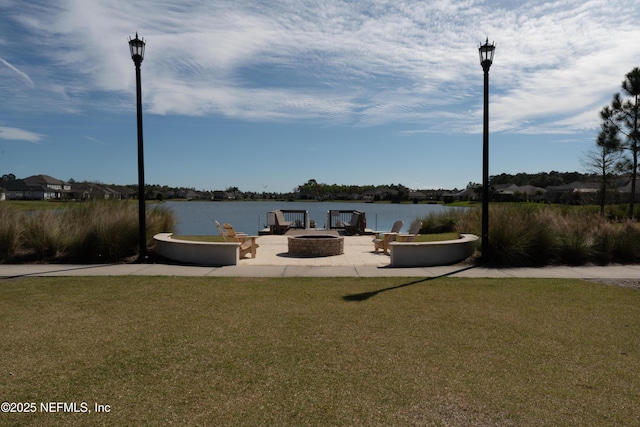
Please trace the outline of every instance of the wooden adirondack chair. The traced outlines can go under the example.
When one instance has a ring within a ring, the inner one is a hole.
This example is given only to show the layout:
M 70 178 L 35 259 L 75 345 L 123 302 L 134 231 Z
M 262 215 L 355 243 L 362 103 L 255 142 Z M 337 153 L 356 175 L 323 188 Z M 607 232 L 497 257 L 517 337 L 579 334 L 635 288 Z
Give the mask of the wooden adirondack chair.
M 284 215 L 282 211 L 278 210 L 276 211 L 275 212 L 275 222 L 276 220 L 275 228 L 274 230 L 275 234 L 284 234 L 288 231 L 291 226 L 292 222 L 290 221 L 285 221 Z
M 259 246 L 256 242 L 257 236 L 249 236 L 244 233 L 236 233 L 232 225 L 225 223 L 223 226 L 226 235 L 225 240 L 231 241 L 240 242 L 240 258 L 243 258 L 245 255 L 250 254 L 252 259 L 256 257 L 256 250 Z
M 359 211 L 354 211 L 349 222 L 344 222 L 344 228 L 346 233 L 350 235 L 363 233 L 364 229 L 363 223 L 364 213 Z
M 422 222 L 418 220 L 415 220 L 411 225 L 407 234 L 399 234 L 396 236 L 396 240 L 400 242 L 412 242 L 418 234 L 420 230 L 422 227 Z
M 233 235 L 230 235 L 228 231 L 225 231 L 218 221 L 216 220 L 214 221 L 219 232 L 225 241 L 235 241 L 235 238 L 239 236 L 247 236 L 247 234 L 245 233 L 235 232 L 235 231 L 231 225 L 227 224 L 224 225 L 229 225 L 230 229 L 233 230 Z
M 228 241 L 228 237 L 220 224 L 216 219 L 215 221 L 214 221 L 219 232 L 225 241 Z
M 380 249 L 382 249 L 384 253 L 388 253 L 389 249 L 389 243 L 395 240 L 396 235 L 397 235 L 404 224 L 402 220 L 399 220 L 394 223 L 390 232 L 375 232 L 375 237 L 373 241 L 376 253 Z

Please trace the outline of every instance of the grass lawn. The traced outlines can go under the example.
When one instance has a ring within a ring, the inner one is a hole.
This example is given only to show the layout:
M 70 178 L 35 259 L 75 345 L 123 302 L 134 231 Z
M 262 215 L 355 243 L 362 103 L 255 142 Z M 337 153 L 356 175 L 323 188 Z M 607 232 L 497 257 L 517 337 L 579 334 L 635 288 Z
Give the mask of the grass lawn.
M 178 240 L 184 240 L 204 242 L 225 242 L 223 236 L 219 235 L 202 235 L 198 236 L 192 235 L 186 236 L 188 235 L 173 235 L 172 238 Z
M 8 200 L 3 202 L 3 205 L 10 206 L 19 211 L 27 211 L 56 210 L 74 208 L 83 206 L 86 202 L 58 200 Z M 137 200 L 119 200 L 117 201 L 101 201 L 107 203 L 114 203 L 135 204 L 137 207 Z M 158 204 L 158 202 L 153 200 L 147 200 L 146 203 L 148 206 Z M 97 203 L 102 202 L 97 200 Z
M 299 278 L 291 279 L 128 277 L 81 278 L 32 278 L 0 282 L 0 392 L 5 402 L 39 402 L 86 402 L 92 413 L 0 413 L 1 425 L 359 425 L 536 426 L 639 425 L 640 414 L 640 291 L 574 280 L 357 278 Z M 93 413 L 95 403 L 110 405 L 110 413 Z
M 433 242 L 438 241 L 455 240 L 460 238 L 460 233 L 450 232 L 452 233 L 446 233 L 424 234 L 418 235 L 414 238 L 414 242 Z

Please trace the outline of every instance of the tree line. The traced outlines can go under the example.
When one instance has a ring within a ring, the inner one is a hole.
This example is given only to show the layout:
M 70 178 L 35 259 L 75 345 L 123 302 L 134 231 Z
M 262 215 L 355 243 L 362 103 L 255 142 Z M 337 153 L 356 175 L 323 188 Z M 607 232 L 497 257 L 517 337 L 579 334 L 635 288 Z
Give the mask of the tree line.
M 490 182 L 491 186 L 506 184 L 514 184 L 519 186 L 530 185 L 537 187 L 544 188 L 551 186 L 558 186 L 572 183 L 578 181 L 592 181 L 599 176 L 594 173 L 566 172 L 550 171 L 552 172 L 541 172 L 533 174 L 527 173 L 510 174 L 504 173 L 497 175 L 490 176 Z

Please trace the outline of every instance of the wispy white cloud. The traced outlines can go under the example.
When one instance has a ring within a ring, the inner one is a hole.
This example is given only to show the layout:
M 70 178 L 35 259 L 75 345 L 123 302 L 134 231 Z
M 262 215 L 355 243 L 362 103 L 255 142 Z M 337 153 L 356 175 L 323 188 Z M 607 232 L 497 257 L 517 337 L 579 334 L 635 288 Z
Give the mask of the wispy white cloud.
M 22 129 L 11 127 L 6 127 L 0 126 L 0 137 L 1 139 L 21 141 L 25 141 L 35 143 L 40 143 L 44 136 L 43 135 L 32 132 Z
M 100 140 L 90 136 L 84 135 L 84 138 L 88 139 L 88 140 L 98 144 L 105 145 L 105 143 L 104 142 Z
M 2 58 L 0 58 L 0 63 L 4 64 L 7 67 L 14 72 L 26 83 L 28 87 L 32 88 L 35 86 L 28 74 L 20 70 Z
M 482 105 L 482 72 L 478 62 L 477 46 L 486 37 L 497 42 L 495 62 L 491 70 L 491 99 L 492 129 L 507 132 L 574 132 L 597 127 L 597 111 L 610 97 L 637 58 L 633 41 L 640 39 L 640 11 L 631 0 L 504 1 L 494 2 L 479 0 L 397 1 L 371 0 L 352 2 L 335 0 L 296 2 L 259 2 L 247 0 L 173 2 L 166 0 L 143 0 L 134 3 L 122 0 L 71 0 L 55 5 L 45 2 L 32 4 L 15 19 L 39 46 L 46 70 L 39 70 L 45 86 L 41 99 L 68 111 L 78 111 L 96 93 L 114 93 L 101 108 L 123 109 L 117 95 L 133 92 L 134 72 L 125 40 L 137 31 L 148 41 L 143 67 L 143 89 L 145 106 L 150 113 L 195 116 L 217 115 L 245 120 L 318 120 L 367 126 L 396 122 L 423 124 L 426 132 L 478 132 Z

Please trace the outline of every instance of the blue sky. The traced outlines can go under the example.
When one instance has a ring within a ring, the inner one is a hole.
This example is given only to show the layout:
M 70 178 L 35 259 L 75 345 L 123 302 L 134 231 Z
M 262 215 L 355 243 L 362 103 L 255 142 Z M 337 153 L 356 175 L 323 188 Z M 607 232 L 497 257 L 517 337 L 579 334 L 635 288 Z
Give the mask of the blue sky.
M 477 48 L 487 37 L 497 45 L 490 77 L 490 174 L 584 170 L 581 159 L 594 145 L 599 123 L 598 112 L 619 89 L 625 74 L 640 64 L 640 9 L 635 0 L 482 1 L 478 0 L 388 1 L 284 0 L 280 1 L 214 0 L 31 0 L 0 0 L 0 174 L 13 173 L 20 178 L 43 173 L 59 178 L 119 184 L 137 183 L 137 144 L 135 102 L 135 69 L 129 54 L 128 38 L 138 32 L 147 43 L 142 69 L 146 182 L 211 190 L 236 186 L 245 191 L 288 191 L 310 179 L 330 184 L 403 184 L 412 188 L 460 188 L 482 179 L 482 106 L 483 76 Z

